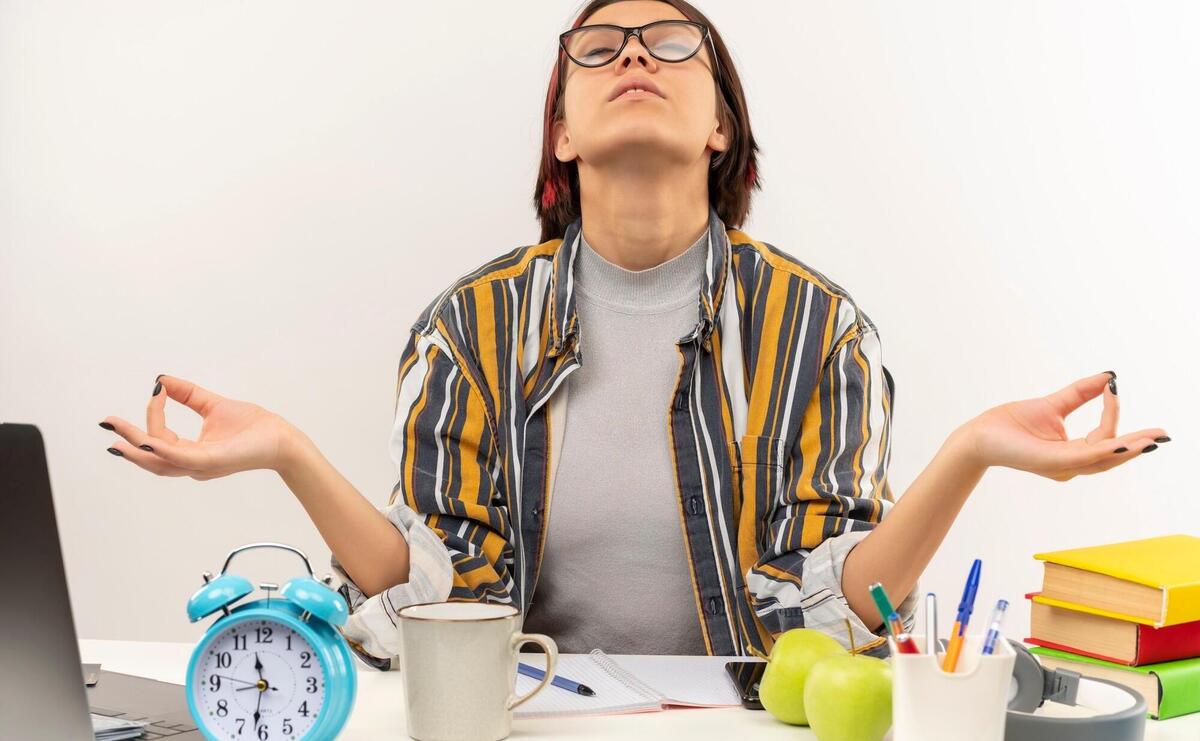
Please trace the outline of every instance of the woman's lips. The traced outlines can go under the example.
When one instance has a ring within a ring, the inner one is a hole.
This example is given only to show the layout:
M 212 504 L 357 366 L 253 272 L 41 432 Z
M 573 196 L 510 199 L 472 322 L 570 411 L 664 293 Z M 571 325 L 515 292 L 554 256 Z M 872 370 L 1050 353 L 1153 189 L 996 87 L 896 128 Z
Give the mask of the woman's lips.
M 613 99 L 613 102 L 624 99 L 662 98 L 661 96 L 647 90 L 640 90 L 630 89 Z

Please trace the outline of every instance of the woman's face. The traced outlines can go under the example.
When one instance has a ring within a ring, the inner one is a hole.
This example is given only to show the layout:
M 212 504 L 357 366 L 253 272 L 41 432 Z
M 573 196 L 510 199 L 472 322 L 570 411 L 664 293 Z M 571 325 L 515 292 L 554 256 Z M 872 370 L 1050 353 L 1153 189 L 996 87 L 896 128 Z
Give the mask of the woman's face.
M 711 48 L 707 40 L 695 55 L 681 63 L 663 62 L 651 56 L 636 37 L 632 36 L 616 59 L 601 67 L 585 68 L 565 58 L 564 96 L 565 120 L 554 123 L 555 155 L 563 163 L 577 159 L 592 166 L 621 163 L 657 168 L 665 164 L 691 165 L 702 159 L 707 169 L 711 150 L 721 152 L 729 145 L 726 133 L 718 127 L 716 85 L 712 70 Z M 688 20 L 676 8 L 656 0 L 628 0 L 601 8 L 584 21 L 584 26 L 603 23 L 634 27 L 659 20 Z M 613 99 L 619 85 L 636 78 L 650 82 L 662 94 L 634 93 Z

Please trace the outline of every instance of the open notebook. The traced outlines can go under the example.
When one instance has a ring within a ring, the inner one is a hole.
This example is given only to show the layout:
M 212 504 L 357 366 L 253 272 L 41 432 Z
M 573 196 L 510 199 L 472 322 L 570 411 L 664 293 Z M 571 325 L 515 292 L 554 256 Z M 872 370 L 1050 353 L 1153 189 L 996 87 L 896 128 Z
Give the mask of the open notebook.
M 727 662 L 745 660 L 740 657 L 716 656 L 609 656 L 597 648 L 588 654 L 568 654 L 559 656 L 557 674 L 590 687 L 596 694 L 592 698 L 551 685 L 514 711 L 514 716 L 532 718 L 572 715 L 614 714 L 665 710 L 669 706 L 713 707 L 740 706 L 740 699 L 724 667 Z M 516 693 L 522 695 L 536 687 L 538 681 L 519 674 L 516 679 Z M 522 662 L 544 669 L 544 654 L 521 654 Z

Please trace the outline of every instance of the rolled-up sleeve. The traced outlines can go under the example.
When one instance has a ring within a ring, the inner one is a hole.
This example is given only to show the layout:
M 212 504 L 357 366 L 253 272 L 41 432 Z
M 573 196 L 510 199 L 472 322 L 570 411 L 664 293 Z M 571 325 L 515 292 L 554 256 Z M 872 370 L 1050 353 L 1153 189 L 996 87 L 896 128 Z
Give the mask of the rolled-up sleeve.
M 393 586 L 368 598 L 349 575 L 335 556 L 331 556 L 331 567 L 342 581 L 338 591 L 346 598 L 351 611 L 346 623 L 340 630 L 352 649 L 368 664 L 382 670 L 399 668 L 397 658 L 401 652 L 398 610 L 407 605 L 445 601 L 451 590 L 453 574 L 449 553 L 438 535 L 425 525 L 421 517 L 401 500 L 380 510 L 405 538 L 409 552 L 409 577 L 407 582 Z
M 847 555 L 882 520 L 895 503 L 887 476 L 895 383 L 883 365 L 879 336 L 871 321 L 851 304 L 844 304 L 846 328 L 825 358 L 817 386 L 806 404 L 800 431 L 788 460 L 786 482 L 770 519 L 765 546 L 746 578 L 755 612 L 773 636 L 794 627 L 817 629 L 829 634 L 849 649 L 848 620 L 857 652 L 886 656 L 886 623 L 873 632 L 849 606 L 842 589 L 842 575 Z M 919 592 L 919 583 L 906 595 L 891 595 L 905 628 L 912 629 Z

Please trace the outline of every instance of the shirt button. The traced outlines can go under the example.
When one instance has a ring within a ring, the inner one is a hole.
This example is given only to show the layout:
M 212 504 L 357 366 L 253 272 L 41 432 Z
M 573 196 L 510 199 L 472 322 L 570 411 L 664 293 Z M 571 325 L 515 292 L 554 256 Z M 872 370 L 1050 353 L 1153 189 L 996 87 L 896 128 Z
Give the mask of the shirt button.
M 693 495 L 688 498 L 686 507 L 689 514 L 694 515 L 699 515 L 702 511 L 702 509 L 699 497 Z
M 541 508 L 534 506 L 531 511 L 531 514 L 534 519 L 540 519 L 541 513 Z
M 721 612 L 723 604 L 722 598 L 718 597 L 711 597 L 708 601 L 708 607 L 710 615 L 717 615 Z

